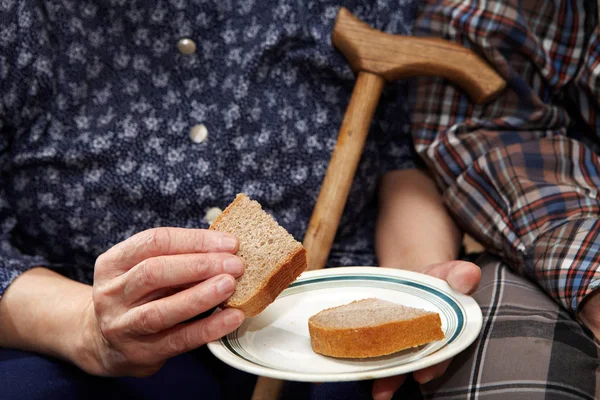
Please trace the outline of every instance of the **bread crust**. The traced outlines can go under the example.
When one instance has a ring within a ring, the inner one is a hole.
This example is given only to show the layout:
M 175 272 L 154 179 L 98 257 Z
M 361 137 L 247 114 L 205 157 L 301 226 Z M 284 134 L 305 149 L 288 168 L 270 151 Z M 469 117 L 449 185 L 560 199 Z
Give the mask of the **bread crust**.
M 236 308 L 242 310 L 246 317 L 252 317 L 260 313 L 271 303 L 275 300 L 280 293 L 284 290 L 305 270 L 307 265 L 306 256 L 306 250 L 300 245 L 296 250 L 289 254 L 273 271 L 262 283 L 253 296 L 243 302 L 236 303 L 230 300 L 226 300 L 221 306 L 223 308 Z M 237 202 L 245 198 L 243 194 L 238 194 L 234 200 L 215 220 L 208 229 L 213 230 L 217 230 L 216 228 L 222 219 L 226 217 Z
M 303 247 L 299 247 L 284 260 L 262 284 L 255 294 L 246 301 L 242 303 L 234 303 L 228 300 L 222 305 L 225 307 L 237 308 L 243 311 L 246 317 L 251 317 L 257 315 L 276 299 L 278 295 L 290 285 L 306 268 L 306 252 Z
M 341 358 L 364 358 L 381 356 L 391 354 L 409 348 L 414 347 L 434 341 L 443 339 L 444 335 L 441 329 L 441 321 L 438 313 L 431 313 L 408 320 L 397 321 L 369 327 L 341 328 L 332 329 L 315 323 L 313 316 L 309 319 L 308 324 L 312 347 L 315 352 L 323 355 Z

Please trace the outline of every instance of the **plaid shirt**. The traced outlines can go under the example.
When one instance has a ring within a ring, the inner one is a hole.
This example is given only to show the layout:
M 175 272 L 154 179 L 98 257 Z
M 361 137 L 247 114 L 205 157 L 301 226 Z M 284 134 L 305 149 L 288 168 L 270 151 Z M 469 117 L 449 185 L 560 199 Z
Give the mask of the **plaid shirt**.
M 428 0 L 424 6 L 415 31 L 416 35 L 442 37 L 469 47 L 483 55 L 508 82 L 508 89 L 491 104 L 473 105 L 463 93 L 439 78 L 419 79 L 413 113 L 413 137 L 418 153 L 431 168 L 444 192 L 445 203 L 464 229 L 520 273 L 533 279 L 553 298 L 574 314 L 586 296 L 600 286 L 600 220 L 600 160 L 597 153 L 600 143 L 599 93 L 600 89 L 600 42 L 596 2 L 583 0 L 472 1 Z

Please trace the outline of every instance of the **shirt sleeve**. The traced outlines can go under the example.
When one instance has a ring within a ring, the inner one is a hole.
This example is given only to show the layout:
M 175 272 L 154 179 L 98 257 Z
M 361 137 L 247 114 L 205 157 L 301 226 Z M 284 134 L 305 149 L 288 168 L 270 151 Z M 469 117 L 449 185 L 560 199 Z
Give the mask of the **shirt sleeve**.
M 574 6 L 573 13 L 564 13 L 548 2 L 540 9 L 539 2 L 527 1 L 512 5 L 484 9 L 481 2 L 428 1 L 423 8 L 416 32 L 420 35 L 443 37 L 473 49 L 483 55 L 506 79 L 509 87 L 497 100 L 485 105 L 473 105 L 464 94 L 448 82 L 437 78 L 419 79 L 415 86 L 412 131 L 417 152 L 435 174 L 449 210 L 464 229 L 520 273 L 533 279 L 553 298 L 574 314 L 587 295 L 600 286 L 600 221 L 600 160 L 594 150 L 599 140 L 594 117 L 598 112 L 597 93 L 600 69 L 591 69 L 586 54 L 598 53 L 598 41 L 585 39 L 597 36 L 596 23 L 589 24 L 591 2 Z M 579 84 L 580 89 L 574 103 L 584 110 L 575 113 L 568 98 Z
M 50 266 L 49 262 L 42 257 L 29 252 L 25 245 L 21 243 L 17 246 L 14 233 L 19 229 L 19 219 L 16 210 L 17 203 L 27 199 L 19 199 L 11 195 L 15 182 L 11 180 L 13 165 L 11 157 L 11 146 L 15 137 L 31 129 L 35 121 L 44 120 L 40 116 L 52 95 L 52 82 L 53 76 L 52 67 L 53 57 L 47 28 L 44 23 L 44 11 L 39 6 L 31 6 L 30 2 L 16 1 L 7 3 L 0 14 L 0 239 L 0 298 L 12 282 L 22 273 L 36 266 Z
M 12 238 L 12 231 L 17 228 L 18 221 L 11 203 L 8 199 L 5 187 L 5 180 L 0 176 L 0 299 L 8 287 L 20 274 L 32 268 L 39 266 L 49 266 L 50 264 L 42 257 L 31 254 L 27 254 L 16 246 Z M 7 132 L 2 131 L 0 139 L 0 165 L 5 167 L 8 161 L 7 140 L 9 136 Z

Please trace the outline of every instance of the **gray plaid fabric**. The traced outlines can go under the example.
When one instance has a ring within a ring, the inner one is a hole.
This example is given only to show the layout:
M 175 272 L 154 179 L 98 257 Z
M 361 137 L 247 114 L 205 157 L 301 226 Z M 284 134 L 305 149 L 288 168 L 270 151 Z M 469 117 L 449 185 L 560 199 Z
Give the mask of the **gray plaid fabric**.
M 513 272 L 495 257 L 484 255 L 476 263 L 482 267 L 482 280 L 479 288 L 473 296 L 482 308 L 484 319 L 481 335 L 477 341 L 464 352 L 455 358 L 448 371 L 443 377 L 423 386 L 424 399 L 525 399 L 529 400 L 554 399 L 600 399 L 600 347 L 591 334 L 570 317 L 568 313 L 534 284 Z

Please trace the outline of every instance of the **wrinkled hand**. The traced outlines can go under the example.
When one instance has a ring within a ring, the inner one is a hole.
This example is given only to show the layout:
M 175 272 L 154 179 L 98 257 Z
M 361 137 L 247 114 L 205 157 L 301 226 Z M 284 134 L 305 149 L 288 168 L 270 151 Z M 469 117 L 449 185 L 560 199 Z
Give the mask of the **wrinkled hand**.
M 461 261 L 452 261 L 426 266 L 417 272 L 423 273 L 431 276 L 446 280 L 453 289 L 461 293 L 468 294 L 472 293 L 477 287 L 480 281 L 481 275 L 480 269 L 476 265 L 469 262 Z M 387 400 L 391 399 L 393 395 L 405 381 L 406 375 L 397 376 L 376 380 L 373 385 L 372 393 L 374 400 Z M 413 375 L 416 381 L 422 384 L 430 381 L 442 375 L 451 363 L 451 359 L 436 365 L 414 372 Z
M 93 295 L 86 326 L 91 350 L 86 371 L 97 375 L 116 376 L 120 375 L 143 376 L 153 374 L 170 358 L 228 334 L 239 326 L 244 318 L 243 311 L 228 309 L 203 319 L 192 321 L 188 320 L 220 304 L 232 294 L 236 283 L 235 278 L 243 273 L 244 265 L 242 260 L 233 255 L 238 249 L 238 241 L 233 236 L 214 231 L 194 229 L 168 228 L 158 228 L 139 233 L 113 247 L 99 257 L 96 262 Z

